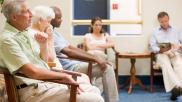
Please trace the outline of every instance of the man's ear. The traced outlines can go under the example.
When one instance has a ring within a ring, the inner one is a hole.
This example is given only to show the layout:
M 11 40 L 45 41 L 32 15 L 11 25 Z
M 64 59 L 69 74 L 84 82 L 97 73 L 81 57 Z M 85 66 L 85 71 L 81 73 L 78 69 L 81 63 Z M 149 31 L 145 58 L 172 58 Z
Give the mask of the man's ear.
M 44 19 L 40 18 L 38 20 L 38 24 L 41 24 L 43 20 Z
M 17 20 L 17 16 L 14 14 L 12 14 L 11 17 L 12 20 L 15 21 Z

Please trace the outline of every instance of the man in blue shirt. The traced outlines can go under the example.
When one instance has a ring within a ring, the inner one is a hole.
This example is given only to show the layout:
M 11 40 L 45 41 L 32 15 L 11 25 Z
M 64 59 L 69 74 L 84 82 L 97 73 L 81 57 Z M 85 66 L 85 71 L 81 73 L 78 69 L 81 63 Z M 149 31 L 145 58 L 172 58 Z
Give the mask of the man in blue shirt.
M 108 62 L 102 59 L 96 57 L 90 54 L 89 54 L 82 50 L 78 48 L 71 46 L 58 32 L 54 32 L 54 38 L 55 44 L 54 42 L 56 53 L 57 55 L 66 56 L 73 58 L 84 60 L 90 60 L 94 62 L 96 62 L 97 63 L 93 65 L 93 69 L 92 73 L 93 77 L 102 77 L 102 81 L 104 90 L 105 100 L 107 102 L 115 102 L 119 101 L 118 97 L 118 93 L 116 81 L 115 76 L 114 69 L 110 64 L 109 66 Z M 87 73 L 88 67 L 88 63 L 76 61 L 74 61 L 66 59 L 59 59 L 64 69 L 69 70 L 71 70 L 80 72 Z M 59 27 L 62 21 L 62 17 L 61 10 L 57 7 L 52 7 L 55 13 L 55 19 L 52 20 L 51 23 L 53 27 L 53 28 L 58 27 Z
M 166 91 L 166 92 L 170 92 L 171 90 L 172 94 L 171 99 L 176 101 L 176 97 L 180 95 L 181 94 L 182 80 L 182 66 L 181 61 L 182 63 L 182 59 L 180 56 L 182 47 L 180 43 L 182 41 L 182 37 L 181 33 L 171 26 L 169 24 L 169 17 L 167 13 L 165 12 L 160 12 L 158 15 L 158 20 L 161 26 L 153 30 L 152 36 L 150 40 L 150 45 L 151 51 L 157 54 L 156 59 L 157 57 L 157 62 L 160 66 L 163 74 L 164 83 Z

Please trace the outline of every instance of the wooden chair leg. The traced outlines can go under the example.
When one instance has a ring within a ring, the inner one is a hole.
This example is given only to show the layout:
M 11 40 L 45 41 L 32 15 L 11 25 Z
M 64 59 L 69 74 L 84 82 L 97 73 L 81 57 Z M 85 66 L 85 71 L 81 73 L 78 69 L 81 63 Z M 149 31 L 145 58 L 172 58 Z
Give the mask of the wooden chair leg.
M 116 53 L 115 56 L 115 65 L 116 67 L 115 72 L 116 80 L 118 88 L 118 92 L 120 87 L 119 84 L 118 80 L 119 82 L 118 77 L 118 66 L 119 68 L 118 63 L 118 54 L 120 53 Z
M 118 54 L 116 52 L 115 57 L 115 64 L 116 68 L 115 71 L 116 79 L 117 85 L 118 83 Z
M 70 101 L 68 102 L 76 102 L 76 98 L 77 92 L 76 94 L 77 90 L 77 86 L 73 86 L 72 84 L 70 92 Z
M 89 62 L 88 67 L 88 74 L 90 81 L 91 85 L 92 83 L 92 62 Z
M 115 69 L 115 72 L 116 82 L 118 85 L 118 69 Z
M 12 75 L 4 74 L 5 81 L 8 98 L 8 101 L 11 102 L 19 102 L 19 100 L 18 97 L 19 99 L 16 87 L 14 83 L 15 83 L 14 80 L 13 76 Z
M 153 87 L 154 83 L 153 80 L 154 82 L 154 74 L 155 73 L 151 72 L 150 81 L 150 91 L 152 94 L 154 87 L 153 89 L 154 85 Z
M 150 91 L 152 94 L 154 87 L 154 70 L 153 63 L 155 60 L 155 54 L 153 53 L 151 53 L 150 66 L 150 75 L 151 73 L 150 78 Z

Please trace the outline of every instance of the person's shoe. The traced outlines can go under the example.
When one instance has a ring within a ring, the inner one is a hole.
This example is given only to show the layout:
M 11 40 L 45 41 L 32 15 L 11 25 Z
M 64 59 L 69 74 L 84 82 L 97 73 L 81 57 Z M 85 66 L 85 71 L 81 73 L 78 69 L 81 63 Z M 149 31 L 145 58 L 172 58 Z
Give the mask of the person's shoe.
M 180 88 L 173 88 L 171 92 L 172 95 L 171 95 L 170 99 L 174 101 L 175 99 L 176 101 L 177 97 L 181 95 L 182 91 L 182 89 Z

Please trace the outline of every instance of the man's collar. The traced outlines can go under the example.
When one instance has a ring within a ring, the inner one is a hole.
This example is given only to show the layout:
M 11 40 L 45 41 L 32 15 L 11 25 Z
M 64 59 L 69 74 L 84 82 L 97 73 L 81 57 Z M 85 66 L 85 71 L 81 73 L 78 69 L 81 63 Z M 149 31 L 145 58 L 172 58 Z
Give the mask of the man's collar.
M 167 30 L 172 28 L 173 27 L 169 25 Z M 159 30 L 164 30 L 160 25 Z
M 5 29 L 17 34 L 18 33 L 27 31 L 27 29 L 23 30 L 25 31 L 20 31 L 11 25 L 7 22 L 6 21 L 5 28 Z

